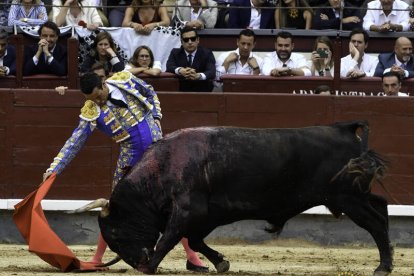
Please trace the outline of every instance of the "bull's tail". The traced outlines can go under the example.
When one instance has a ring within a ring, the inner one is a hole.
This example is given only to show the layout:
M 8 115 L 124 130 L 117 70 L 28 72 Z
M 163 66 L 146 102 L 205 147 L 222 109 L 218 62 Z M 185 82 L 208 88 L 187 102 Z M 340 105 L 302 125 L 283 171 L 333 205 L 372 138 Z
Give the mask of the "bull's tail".
M 380 182 L 384 175 L 387 167 L 388 161 L 381 156 L 377 153 L 371 150 L 367 150 L 362 153 L 360 157 L 354 158 L 349 161 L 332 179 L 331 182 L 342 179 L 351 179 L 353 185 L 352 186 L 355 191 L 363 193 L 367 193 L 371 191 L 372 182 L 376 180 Z

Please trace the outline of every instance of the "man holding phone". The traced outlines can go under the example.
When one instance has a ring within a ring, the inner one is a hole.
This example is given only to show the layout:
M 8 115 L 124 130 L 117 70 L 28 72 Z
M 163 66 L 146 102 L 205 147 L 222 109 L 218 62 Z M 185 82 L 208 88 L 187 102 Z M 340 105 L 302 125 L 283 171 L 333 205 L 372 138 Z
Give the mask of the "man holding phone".
M 262 71 L 264 75 L 268 75 L 276 77 L 291 76 L 310 76 L 311 72 L 307 64 L 307 60 L 303 55 L 296 53 L 292 53 L 294 48 L 293 37 L 291 33 L 286 31 L 282 31 L 277 34 L 275 44 L 275 49 L 277 50 L 271 53 L 266 56 L 263 63 L 263 67 Z

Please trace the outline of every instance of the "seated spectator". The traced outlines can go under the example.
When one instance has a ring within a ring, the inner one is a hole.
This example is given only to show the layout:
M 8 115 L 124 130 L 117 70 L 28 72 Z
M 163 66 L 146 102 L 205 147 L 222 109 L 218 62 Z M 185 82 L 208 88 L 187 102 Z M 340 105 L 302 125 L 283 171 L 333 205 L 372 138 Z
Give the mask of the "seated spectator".
M 179 84 L 179 90 L 182 91 L 207 92 L 211 92 L 213 88 L 213 81 L 216 75 L 215 60 L 212 51 L 203 47 L 199 46 L 199 37 L 197 31 L 192 28 L 186 27 L 181 30 L 181 40 L 182 46 L 179 48 L 173 48 L 167 61 L 167 72 L 174 73 L 180 77 Z
M 8 34 L 4 29 L 0 29 L 0 77 L 4 77 L 10 75 L 15 75 L 16 71 L 16 54 L 14 46 L 8 45 Z
M 384 74 L 390 71 L 396 72 L 400 74 L 401 78 L 410 78 L 414 77 L 414 57 L 412 53 L 412 43 L 409 38 L 405 37 L 400 37 L 396 39 L 393 53 L 381 53 L 378 57 L 378 62 L 377 66 L 375 70 L 374 76 L 380 77 Z
M 385 96 L 399 96 L 408 97 L 409 95 L 400 91 L 401 87 L 401 75 L 396 72 L 391 71 L 386 73 L 382 76 L 382 85 Z
M 95 30 L 99 27 L 103 26 L 103 23 L 98 13 L 97 8 L 93 7 L 85 7 L 83 5 L 90 6 L 89 0 L 53 0 L 53 5 L 52 16 L 53 20 L 57 25 L 59 27 L 70 25 L 86 27 L 89 30 Z
M 247 28 L 254 29 L 272 29 L 275 27 L 274 22 L 274 9 L 269 7 L 275 7 L 267 1 L 263 0 L 235 0 L 231 3 L 228 22 L 228 28 L 237 29 L 243 29 Z
M 48 20 L 47 13 L 46 9 L 43 2 L 39 0 L 17 0 L 12 3 L 9 14 L 8 19 L 8 26 L 19 25 L 19 26 L 32 25 L 40 25 L 44 23 Z
M 159 76 L 162 69 L 160 61 L 154 61 L 154 56 L 152 50 L 147 46 L 140 46 L 135 50 L 133 55 L 129 61 L 129 63 L 124 68 L 136 76 L 142 73 L 154 76 Z
M 327 85 L 321 85 L 317 87 L 316 87 L 314 92 L 315 94 L 324 95 L 333 95 L 333 91 L 332 93 L 331 88 Z
M 376 0 L 368 3 L 368 9 L 363 19 L 363 28 L 368 31 L 380 32 L 401 31 L 406 31 L 410 28 L 409 17 L 409 5 L 401 0 Z
M 25 61 L 23 73 L 24 75 L 45 74 L 50 74 L 59 76 L 63 76 L 67 75 L 67 48 L 57 43 L 60 34 L 60 30 L 54 22 L 47 21 L 39 28 L 38 32 L 40 40 L 37 44 L 26 49 L 25 54 Z
M 151 33 L 154 28 L 161 26 L 167 27 L 170 23 L 170 19 L 166 8 L 153 0 L 133 0 L 130 6 L 126 10 L 124 19 L 122 23 L 122 27 L 129 27 L 133 28 L 136 32 L 147 35 Z
M 114 41 L 111 35 L 107 31 L 103 31 L 98 33 L 93 43 L 91 51 L 84 61 L 81 66 L 80 72 L 83 73 L 90 71 L 92 65 L 98 62 L 102 64 L 106 72 L 110 77 L 114 72 L 118 72 L 124 70 L 125 66 L 122 58 L 117 53 Z
M 8 24 L 8 18 L 10 9 L 10 5 L 12 2 L 12 0 L 4 0 L 3 3 L 0 3 L 0 26 L 7 26 Z
M 261 71 L 261 67 L 263 66 L 263 62 L 261 58 L 251 52 L 255 46 L 256 42 L 256 37 L 254 32 L 250 29 L 245 29 L 240 32 L 239 37 L 237 40 L 237 44 L 238 48 L 232 51 L 223 53 L 219 56 L 216 62 L 216 70 L 219 78 L 220 75 L 230 74 L 259 75 Z
M 313 11 L 306 0 L 280 0 L 278 6 L 274 11 L 275 23 L 276 29 L 286 28 L 307 29 L 311 29 Z M 303 7 L 305 9 L 299 9 Z
M 316 38 L 315 42 L 311 56 L 311 60 L 312 64 L 311 69 L 312 76 L 323 76 L 334 77 L 334 70 L 333 47 L 333 43 L 329 38 L 325 36 L 321 36 Z
M 356 9 L 351 9 L 347 1 L 343 2 L 343 0 L 329 0 L 330 8 L 323 8 L 315 9 L 315 15 L 313 21 L 313 29 L 335 29 L 350 30 L 362 27 L 362 19 L 360 15 L 360 11 Z M 342 8 L 342 14 L 340 13 Z
M 263 67 L 262 71 L 264 75 L 268 75 L 276 77 L 291 76 L 311 76 L 311 72 L 308 66 L 307 60 L 303 55 L 296 53 L 292 53 L 294 48 L 293 37 L 291 33 L 286 31 L 282 31 L 277 34 L 275 44 L 275 51 L 267 55 L 264 60 Z
M 125 13 L 127 6 L 131 5 L 132 1 L 133 0 L 107 0 L 107 6 L 108 4 L 107 12 L 108 16 L 109 24 L 112 27 L 121 27 L 122 25 L 123 20 L 125 16 Z
M 365 53 L 366 48 L 368 47 L 368 43 L 369 37 L 368 32 L 360 28 L 358 29 L 354 29 L 350 34 L 349 50 L 349 54 L 341 59 L 341 68 L 340 72 L 341 77 L 345 78 L 345 77 L 354 79 L 367 76 L 371 77 L 374 75 L 376 67 L 378 63 L 378 58 L 374 56 Z
M 210 0 L 177 0 L 177 8 L 173 14 L 173 18 L 175 18 L 180 22 L 186 25 L 184 26 L 191 27 L 196 29 L 213 28 L 216 24 L 218 11 L 217 6 L 217 2 Z

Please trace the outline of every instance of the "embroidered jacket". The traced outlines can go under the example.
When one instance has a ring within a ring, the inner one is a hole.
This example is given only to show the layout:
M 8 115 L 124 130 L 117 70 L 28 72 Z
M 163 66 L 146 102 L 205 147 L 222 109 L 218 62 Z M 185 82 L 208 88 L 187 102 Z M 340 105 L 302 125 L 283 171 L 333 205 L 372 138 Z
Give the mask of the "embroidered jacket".
M 151 134 L 152 142 L 155 142 L 162 138 L 162 134 L 154 119 L 162 119 L 160 104 L 157 96 L 152 87 L 130 73 L 126 71 L 116 73 L 105 82 L 116 87 L 117 87 L 124 97 L 127 103 L 128 108 L 119 107 L 107 105 L 99 106 L 92 101 L 87 100 L 81 110 L 79 125 L 74 131 L 52 163 L 46 172 L 52 172 L 61 173 L 66 166 L 73 159 L 83 146 L 89 136 L 96 127 L 109 136 L 116 142 L 121 144 L 121 152 L 124 148 L 129 148 L 130 143 L 128 141 L 133 138 L 133 135 L 138 135 L 134 128 L 139 127 L 141 122 L 145 121 L 149 128 Z

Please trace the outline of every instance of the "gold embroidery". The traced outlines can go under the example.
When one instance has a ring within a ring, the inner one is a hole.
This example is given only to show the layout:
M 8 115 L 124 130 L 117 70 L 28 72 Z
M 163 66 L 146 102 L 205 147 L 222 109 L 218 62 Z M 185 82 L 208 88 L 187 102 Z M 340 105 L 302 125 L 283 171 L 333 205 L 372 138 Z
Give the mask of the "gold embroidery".
M 90 121 L 94 120 L 98 118 L 100 113 L 100 109 L 98 105 L 94 102 L 90 100 L 87 100 L 81 110 L 81 114 L 80 117 L 85 120 Z

